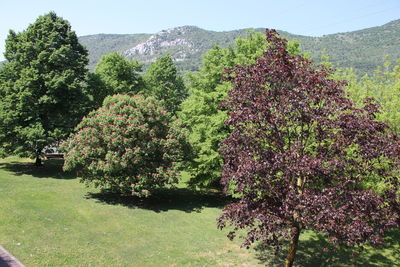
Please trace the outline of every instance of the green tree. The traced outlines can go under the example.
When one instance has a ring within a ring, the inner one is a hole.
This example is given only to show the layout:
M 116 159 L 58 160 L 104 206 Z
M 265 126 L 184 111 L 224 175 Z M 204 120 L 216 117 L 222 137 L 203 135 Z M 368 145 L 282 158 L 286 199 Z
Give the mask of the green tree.
M 165 55 L 160 57 L 153 63 L 149 67 L 144 77 L 147 89 L 146 90 L 146 94 L 152 95 L 158 99 L 163 100 L 165 104 L 168 111 L 175 113 L 179 110 L 180 105 L 187 96 L 187 91 L 184 84 L 182 77 L 177 73 L 177 70 L 170 55 Z
M 193 147 L 195 156 L 191 162 L 188 170 L 191 176 L 190 184 L 200 186 L 219 186 L 219 181 L 221 174 L 221 168 L 223 161 L 219 153 L 219 143 L 228 136 L 230 131 L 224 123 L 227 118 L 227 111 L 220 108 L 221 102 L 225 100 L 228 92 L 232 87 L 230 83 L 223 81 L 223 73 L 225 69 L 231 69 L 236 65 L 251 64 L 255 63 L 256 58 L 260 57 L 268 46 L 265 37 L 262 33 L 254 32 L 250 32 L 246 38 L 239 38 L 235 40 L 235 46 L 224 49 L 218 46 L 216 46 L 204 55 L 202 67 L 199 72 L 188 75 L 190 96 L 182 103 L 182 110 L 179 114 L 185 124 L 190 129 L 189 140 Z M 289 42 L 289 50 L 292 54 L 299 53 L 299 42 Z
M 5 57 L 7 62 L 1 71 L 0 80 L 0 133 L 1 154 L 13 154 L 32 157 L 36 158 L 36 164 L 41 165 L 40 157 L 44 147 L 52 143 L 66 138 L 73 128 L 80 120 L 85 112 L 88 101 L 83 89 L 87 72 L 88 54 L 86 49 L 79 43 L 75 32 L 71 30 L 69 22 L 57 16 L 53 11 L 40 17 L 24 31 L 17 33 L 11 30 L 6 41 Z
M 152 97 L 145 98 L 141 95 L 114 95 L 106 98 L 102 107 L 92 112 L 77 126 L 76 131 L 62 146 L 66 152 L 64 170 L 76 169 L 83 181 L 99 187 L 123 194 L 131 195 L 146 196 L 154 189 L 166 185 L 176 183 L 179 176 L 180 163 L 184 158 L 189 149 L 185 131 L 174 117 L 166 110 L 161 102 Z
M 103 101 L 108 95 L 112 95 L 114 93 L 109 90 L 108 91 L 107 87 L 99 75 L 93 72 L 89 72 L 86 79 L 86 89 L 89 95 L 90 95 L 91 103 L 91 109 L 89 110 L 93 110 L 98 108 L 102 105 Z
M 377 120 L 387 122 L 398 133 L 400 133 L 400 62 L 393 67 L 388 60 L 384 65 L 376 70 L 372 74 L 366 75 L 360 78 L 355 74 L 353 69 L 347 69 L 341 70 L 338 74 L 334 75 L 336 79 L 346 79 L 347 81 L 346 90 L 352 100 L 360 107 L 365 106 L 364 99 L 367 98 L 374 98 L 381 107 L 381 112 L 377 114 Z
M 89 76 L 89 88 L 93 96 L 97 106 L 101 106 L 103 100 L 106 96 L 120 93 L 125 94 L 136 94 L 142 91 L 144 87 L 143 79 L 140 74 L 142 70 L 142 64 L 134 60 L 129 60 L 119 53 L 114 52 L 103 56 L 100 60 L 95 69 L 95 72 Z
M 370 74 L 360 77 L 356 74 L 354 69 L 341 69 L 331 76 L 336 80 L 346 80 L 345 90 L 351 100 L 353 100 L 358 109 L 368 105 L 370 98 L 373 98 L 379 106 L 379 112 L 374 114 L 375 120 L 387 124 L 398 136 L 400 133 L 400 60 L 394 66 L 388 59 L 383 65 Z M 368 185 L 372 187 L 379 192 L 386 190 L 387 186 L 382 180 L 372 176 L 368 182 L 367 180 Z M 383 161 L 380 161 L 381 165 L 387 164 Z M 400 196 L 400 191 L 397 192 Z

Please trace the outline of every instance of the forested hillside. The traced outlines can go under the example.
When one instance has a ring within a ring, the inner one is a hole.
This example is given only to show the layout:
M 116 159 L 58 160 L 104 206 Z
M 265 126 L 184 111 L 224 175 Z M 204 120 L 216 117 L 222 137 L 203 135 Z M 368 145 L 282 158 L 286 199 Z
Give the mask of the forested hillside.
M 80 42 L 88 48 L 90 60 L 89 66 L 92 70 L 102 55 L 113 52 L 123 53 L 126 57 L 138 60 L 147 64 L 154 61 L 159 56 L 165 54 L 171 54 L 180 70 L 197 70 L 201 61 L 201 56 L 215 44 L 225 47 L 232 43 L 236 37 L 246 35 L 249 29 L 245 29 L 222 32 L 209 31 L 193 26 L 184 26 L 161 31 L 155 34 L 100 34 L 80 37 Z M 322 56 L 329 56 L 329 60 L 337 67 L 353 67 L 363 73 L 371 71 L 382 64 L 386 55 L 392 60 L 397 60 L 400 56 L 400 19 L 384 25 L 352 32 L 332 34 L 319 37 L 312 37 L 296 35 L 281 31 L 280 33 L 290 39 L 296 39 L 301 43 L 303 50 L 307 52 L 318 62 Z M 252 29 L 262 32 L 263 28 Z
M 334 63 L 336 67 L 352 67 L 363 72 L 369 72 L 375 70 L 377 67 L 382 65 L 385 60 L 385 56 L 389 56 L 392 61 L 396 61 L 400 56 L 400 20 L 396 20 L 381 26 L 361 30 L 352 32 L 332 34 L 321 37 L 313 38 L 301 36 L 294 37 L 301 42 L 303 49 L 311 54 L 316 61 L 320 60 L 321 54 L 325 54 L 329 56 L 329 60 Z

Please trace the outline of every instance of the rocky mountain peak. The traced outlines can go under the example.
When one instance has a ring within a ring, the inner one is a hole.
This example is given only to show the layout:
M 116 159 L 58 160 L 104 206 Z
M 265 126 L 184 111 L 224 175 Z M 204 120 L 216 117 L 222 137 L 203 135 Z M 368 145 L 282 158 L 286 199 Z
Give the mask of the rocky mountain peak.
M 201 64 L 202 55 L 216 44 L 222 47 L 233 45 L 235 38 L 247 35 L 249 29 L 219 32 L 206 30 L 193 26 L 183 26 L 164 30 L 154 34 L 102 34 L 79 37 L 81 43 L 89 49 L 90 63 L 89 68 L 93 70 L 102 55 L 112 52 L 118 52 L 124 54 L 128 58 L 143 62 L 146 66 L 162 55 L 168 54 L 172 56 L 178 68 L 183 71 L 188 70 L 197 70 Z M 338 67 L 354 67 L 362 73 L 367 73 L 384 63 L 385 55 L 389 55 L 393 61 L 398 59 L 400 55 L 400 20 L 395 20 L 384 25 L 345 33 L 331 34 L 319 37 L 313 37 L 297 35 L 293 35 L 287 32 L 280 32 L 289 39 L 297 39 L 301 44 L 301 48 L 318 61 L 327 50 L 330 60 Z M 264 32 L 266 28 L 258 28 L 254 31 Z
M 126 50 L 124 54 L 129 57 L 146 56 L 153 56 L 161 54 L 167 50 L 177 50 L 172 53 L 173 58 L 177 61 L 183 60 L 187 56 L 183 51 L 190 52 L 194 52 L 194 46 L 193 42 L 189 39 L 187 35 L 194 30 L 199 29 L 199 28 L 192 26 L 183 26 L 164 30 L 152 35 L 145 41 L 138 44 L 131 48 Z M 148 61 L 153 61 L 151 57 Z

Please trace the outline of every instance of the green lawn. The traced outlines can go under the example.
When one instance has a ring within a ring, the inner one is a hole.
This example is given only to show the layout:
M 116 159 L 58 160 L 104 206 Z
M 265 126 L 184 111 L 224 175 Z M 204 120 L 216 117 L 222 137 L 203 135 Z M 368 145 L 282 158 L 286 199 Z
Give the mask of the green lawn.
M 273 255 L 267 250 L 248 250 L 240 248 L 239 241 L 231 242 L 226 237 L 226 231 L 221 231 L 216 228 L 216 219 L 227 200 L 217 194 L 192 191 L 182 186 L 173 190 L 165 190 L 146 200 L 129 199 L 107 194 L 100 194 L 98 190 L 84 187 L 72 174 L 63 173 L 60 168 L 61 161 L 46 162 L 47 166 L 39 169 L 32 167 L 31 163 L 17 158 L 8 158 L 0 161 L 0 244 L 8 250 L 28 267 L 33 266 L 236 266 L 275 265 Z M 370 249 L 356 257 L 351 256 L 351 251 L 323 252 L 325 241 L 314 234 L 306 233 L 303 238 L 298 256 L 298 266 L 352 266 L 356 260 L 362 266 L 399 266 L 400 258 L 399 233 L 394 233 L 388 237 L 388 245 L 380 250 Z

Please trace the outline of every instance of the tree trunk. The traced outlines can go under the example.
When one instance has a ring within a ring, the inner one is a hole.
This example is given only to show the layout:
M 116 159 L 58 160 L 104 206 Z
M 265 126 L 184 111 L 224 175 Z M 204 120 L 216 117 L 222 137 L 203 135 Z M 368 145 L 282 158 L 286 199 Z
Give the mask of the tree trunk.
M 299 238 L 301 230 L 301 226 L 299 222 L 297 220 L 299 216 L 299 212 L 295 211 L 293 215 L 294 224 L 292 229 L 293 233 L 293 236 L 291 241 L 290 242 L 287 257 L 285 261 L 285 267 L 292 267 L 293 265 L 298 246 Z M 298 177 L 297 182 L 297 193 L 300 195 L 304 194 L 303 193 L 303 188 L 305 181 L 302 177 Z
M 37 155 L 36 158 L 35 162 L 35 166 L 38 167 L 42 166 L 42 161 L 40 157 L 40 156 Z
M 293 228 L 294 234 L 290 243 L 286 260 L 285 261 L 285 267 L 292 267 L 294 262 L 295 256 L 297 251 L 299 238 L 300 234 L 300 228 L 298 224 L 296 224 Z

